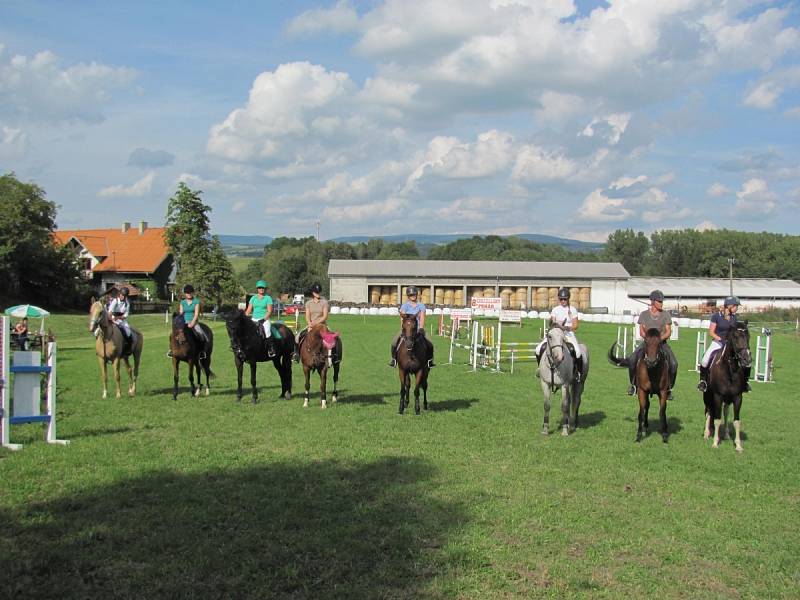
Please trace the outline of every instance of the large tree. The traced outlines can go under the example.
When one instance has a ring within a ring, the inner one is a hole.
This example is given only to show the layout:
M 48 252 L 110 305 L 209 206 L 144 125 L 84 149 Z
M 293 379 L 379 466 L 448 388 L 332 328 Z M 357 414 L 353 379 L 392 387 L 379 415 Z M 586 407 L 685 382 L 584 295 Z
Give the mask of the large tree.
M 645 263 L 647 259 L 650 246 L 650 242 L 646 235 L 642 232 L 635 233 L 632 229 L 615 230 L 608 238 L 603 253 L 603 259 L 612 262 L 620 262 L 631 275 L 639 275 L 643 273 Z
M 82 280 L 76 258 L 70 249 L 55 243 L 53 232 L 56 227 L 57 204 L 47 200 L 44 190 L 34 183 L 21 183 L 12 172 L 0 177 L 0 277 L 3 300 L 44 304 L 48 306 L 71 306 L 88 290 Z
M 185 183 L 181 182 L 174 196 L 169 199 L 166 220 L 166 239 L 178 263 L 178 274 L 176 284 L 180 290 L 185 284 L 192 284 L 201 297 L 218 304 L 237 300 L 241 291 L 230 263 L 224 253 L 217 237 L 210 234 L 210 217 L 211 207 L 204 203 L 201 198 L 202 192 L 190 189 Z

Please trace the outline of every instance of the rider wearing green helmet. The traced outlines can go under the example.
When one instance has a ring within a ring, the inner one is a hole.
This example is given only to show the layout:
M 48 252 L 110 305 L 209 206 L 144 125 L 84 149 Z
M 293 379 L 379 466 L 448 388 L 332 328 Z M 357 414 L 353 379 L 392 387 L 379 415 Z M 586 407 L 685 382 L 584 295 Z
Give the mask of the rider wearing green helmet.
M 259 279 L 256 283 L 256 294 L 251 297 L 244 313 L 262 326 L 263 335 L 267 339 L 271 338 L 271 325 L 270 318 L 273 308 L 273 300 L 266 292 L 267 283 L 262 279 Z M 274 356 L 274 350 L 270 344 L 269 349 L 270 356 Z

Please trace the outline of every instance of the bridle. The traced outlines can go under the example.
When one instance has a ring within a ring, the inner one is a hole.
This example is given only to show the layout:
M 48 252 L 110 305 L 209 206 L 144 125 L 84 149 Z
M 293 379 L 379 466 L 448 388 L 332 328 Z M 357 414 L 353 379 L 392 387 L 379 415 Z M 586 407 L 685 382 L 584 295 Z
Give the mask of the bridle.
M 655 368 L 661 361 L 662 357 L 661 342 L 660 337 L 657 343 L 656 354 L 654 358 L 650 358 L 647 354 L 646 341 L 645 342 L 645 349 L 643 359 L 647 368 L 650 369 Z
M 406 350 L 410 353 L 413 351 L 418 331 L 418 325 L 417 320 L 415 316 L 407 316 L 403 318 L 403 332 L 401 337 L 405 345 Z M 407 321 L 413 321 L 413 329 L 412 333 L 410 337 L 405 334 L 405 326 Z
M 563 334 L 560 342 L 556 344 L 551 344 L 551 336 L 550 332 L 556 329 L 561 329 L 558 327 L 553 327 L 547 332 L 546 339 L 546 345 L 550 374 L 550 387 L 552 394 L 559 388 L 555 383 L 555 371 L 563 361 L 566 354 L 567 350 L 564 344 L 564 339 Z M 553 351 L 556 347 L 561 349 L 561 358 L 557 361 Z
M 734 338 L 737 332 L 741 332 L 746 337 L 748 331 L 746 327 L 737 327 L 731 329 L 726 339 L 725 346 L 725 350 L 730 349 L 727 358 L 730 367 L 733 371 L 733 364 L 737 365 L 735 370 L 750 367 L 752 363 L 752 359 L 750 355 L 749 344 L 747 344 L 742 348 L 736 349 L 734 342 Z

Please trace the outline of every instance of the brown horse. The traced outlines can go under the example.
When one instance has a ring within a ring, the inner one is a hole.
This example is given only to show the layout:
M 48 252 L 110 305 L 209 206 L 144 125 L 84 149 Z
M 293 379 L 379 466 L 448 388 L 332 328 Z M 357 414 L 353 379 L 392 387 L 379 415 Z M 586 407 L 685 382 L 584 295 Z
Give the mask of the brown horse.
M 659 330 L 652 328 L 646 332 L 644 340 L 644 351 L 640 359 L 633 366 L 629 362 L 630 358 L 626 359 L 617 358 L 614 354 L 615 342 L 609 351 L 608 358 L 611 363 L 620 366 L 629 367 L 634 366 L 635 371 L 635 381 L 639 403 L 638 425 L 636 442 L 640 442 L 644 434 L 648 432 L 649 427 L 648 416 L 651 395 L 657 395 L 659 399 L 659 413 L 662 439 L 664 443 L 668 442 L 668 430 L 666 412 L 667 400 L 670 388 L 669 361 L 661 346 L 661 340 Z
M 308 330 L 300 345 L 299 353 L 305 377 L 305 388 L 304 407 L 308 407 L 309 402 L 310 376 L 313 371 L 318 371 L 320 378 L 321 408 L 325 409 L 327 405 L 326 396 L 327 372 L 329 368 L 333 368 L 333 383 L 334 387 L 331 399 L 333 403 L 337 403 L 337 387 L 340 365 L 342 358 L 342 341 L 338 334 L 330 332 L 325 325 L 321 324 Z
M 128 393 L 131 397 L 135 395 L 140 360 L 143 347 L 143 334 L 131 328 L 134 337 L 132 346 L 129 352 L 123 355 L 124 337 L 119 327 L 111 321 L 103 304 L 99 301 L 92 300 L 89 317 L 89 331 L 97 336 L 95 348 L 101 371 L 103 390 L 102 398 L 107 398 L 107 364 L 111 362 L 116 384 L 116 399 L 121 398 L 120 381 L 120 362 L 124 360 L 130 381 Z M 134 363 L 133 370 L 128 359 L 132 354 Z
M 427 394 L 430 352 L 429 343 L 423 335 L 419 335 L 417 319 L 415 315 L 402 315 L 401 336 L 397 348 L 397 363 L 401 387 L 400 392 L 400 402 L 399 413 L 403 414 L 406 406 L 408 406 L 411 385 L 410 376 L 414 374 L 416 381 L 414 392 L 415 396 L 415 413 L 420 414 L 420 388 L 423 392 L 424 409 L 428 410 Z
M 173 400 L 177 400 L 179 375 L 179 366 L 182 361 L 188 363 L 189 379 L 192 395 L 199 398 L 202 385 L 202 371 L 206 376 L 206 396 L 210 395 L 210 386 L 209 379 L 213 374 L 211 370 L 211 356 L 213 348 L 213 333 L 208 326 L 202 323 L 196 324 L 204 331 L 207 341 L 204 349 L 201 342 L 188 326 L 182 314 L 173 313 L 172 329 L 170 336 L 170 352 L 172 359 L 174 384 L 173 393 Z M 196 371 L 197 378 L 197 387 L 195 388 L 194 377 Z
M 738 323 L 728 331 L 723 349 L 715 354 L 709 367 L 708 387 L 703 394 L 706 417 L 704 432 L 704 439 L 709 439 L 713 435 L 713 448 L 719 447 L 720 437 L 721 413 L 724 407 L 725 424 L 723 430 L 723 438 L 728 439 L 728 409 L 733 403 L 734 413 L 735 448 L 737 452 L 742 452 L 740 412 L 742 401 L 742 394 L 747 388 L 747 382 L 752 361 L 749 345 L 749 332 L 746 321 Z

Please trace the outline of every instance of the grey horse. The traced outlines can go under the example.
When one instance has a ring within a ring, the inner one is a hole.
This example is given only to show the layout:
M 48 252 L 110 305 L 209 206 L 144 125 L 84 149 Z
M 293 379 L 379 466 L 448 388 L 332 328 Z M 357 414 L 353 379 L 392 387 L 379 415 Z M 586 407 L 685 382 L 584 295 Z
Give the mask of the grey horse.
M 560 387 L 562 398 L 562 435 L 566 436 L 578 427 L 578 414 L 582 395 L 589 368 L 589 353 L 585 344 L 580 344 L 583 365 L 580 378 L 576 380 L 574 369 L 574 359 L 567 346 L 564 330 L 559 325 L 554 325 L 546 332 L 546 342 L 537 373 L 542 389 L 544 397 L 544 416 L 542 434 L 549 435 L 549 416 L 551 404 L 551 397 Z

